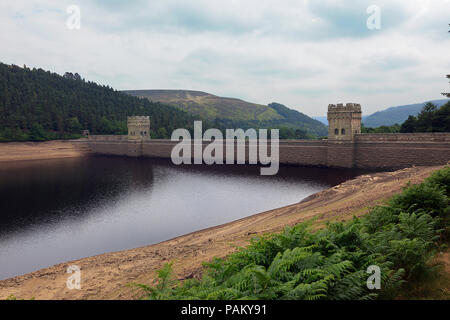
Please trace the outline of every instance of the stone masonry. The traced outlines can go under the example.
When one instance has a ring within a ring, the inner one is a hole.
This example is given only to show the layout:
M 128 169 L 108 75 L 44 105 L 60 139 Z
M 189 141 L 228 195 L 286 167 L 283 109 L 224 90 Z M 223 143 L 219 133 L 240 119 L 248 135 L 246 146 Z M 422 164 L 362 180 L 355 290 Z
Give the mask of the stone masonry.
M 344 106 L 343 104 L 336 104 L 338 105 L 330 104 L 328 107 L 328 112 L 327 116 L 329 124 L 328 140 L 354 140 L 355 135 L 361 133 L 361 117 L 362 113 L 360 104 L 352 103 L 348 103 Z
M 378 134 L 361 134 L 361 105 L 353 103 L 329 105 L 328 109 L 329 131 L 328 140 L 279 140 L 280 163 L 304 166 L 316 166 L 346 168 L 360 168 L 372 170 L 381 170 L 398 169 L 412 166 L 433 165 L 441 165 L 450 162 L 450 133 Z M 156 139 L 150 139 L 150 117 L 128 117 L 128 136 L 89 136 L 87 142 L 94 153 L 109 155 L 158 158 L 170 159 L 172 149 L 179 141 Z M 203 142 L 203 149 L 207 146 L 208 142 Z
M 131 140 L 146 141 L 150 140 L 150 117 L 148 116 L 132 116 L 128 118 L 127 124 L 128 128 L 128 139 Z

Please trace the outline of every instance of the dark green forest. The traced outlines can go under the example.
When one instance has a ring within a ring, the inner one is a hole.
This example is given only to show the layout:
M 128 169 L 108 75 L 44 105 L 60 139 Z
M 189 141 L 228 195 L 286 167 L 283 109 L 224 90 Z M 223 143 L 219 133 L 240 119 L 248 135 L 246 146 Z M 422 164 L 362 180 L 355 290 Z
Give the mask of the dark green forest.
M 86 81 L 77 74 L 67 73 L 63 76 L 40 69 L 33 69 L 0 63 L 0 141 L 24 141 L 28 140 L 39 141 L 57 139 L 79 138 L 82 130 L 87 129 L 93 134 L 126 134 L 127 130 L 126 118 L 131 115 L 149 115 L 151 119 L 151 133 L 154 138 L 170 138 L 169 134 L 175 129 L 180 127 L 189 128 L 193 126 L 194 117 L 173 107 L 130 96 L 120 92 L 108 86 L 102 86 L 90 81 Z
M 417 117 L 413 116 L 409 116 L 407 120 L 401 125 L 400 132 L 404 133 L 423 132 L 450 132 L 450 102 L 449 102 L 439 108 L 435 105 L 431 103 L 427 103 Z
M 361 129 L 362 134 L 363 133 L 399 133 L 401 125 L 397 124 L 395 124 L 391 126 L 382 126 L 374 128 L 370 127 L 365 127 L 363 123 Z

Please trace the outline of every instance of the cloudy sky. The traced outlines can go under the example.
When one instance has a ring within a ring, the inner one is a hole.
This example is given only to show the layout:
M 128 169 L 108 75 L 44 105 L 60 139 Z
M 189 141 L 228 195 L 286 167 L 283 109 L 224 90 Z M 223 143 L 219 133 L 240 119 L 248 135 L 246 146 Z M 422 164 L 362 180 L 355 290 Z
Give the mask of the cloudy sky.
M 262 104 L 278 102 L 313 116 L 325 115 L 328 103 L 349 102 L 360 102 L 366 115 L 390 106 L 443 98 L 439 93 L 449 88 L 444 75 L 450 73 L 450 35 L 448 31 L 450 0 L 343 0 L 152 0 L 69 0 L 17 0 L 0 2 L 0 62 L 38 67 L 62 74 L 67 71 L 77 72 L 84 78 L 119 89 L 188 89 L 205 91 L 216 95 L 234 97 Z M 366 11 L 372 4 L 380 8 L 380 29 L 368 29 L 367 20 L 375 24 L 373 11 Z M 67 10 L 71 4 L 80 7 L 80 29 L 68 28 L 77 21 Z

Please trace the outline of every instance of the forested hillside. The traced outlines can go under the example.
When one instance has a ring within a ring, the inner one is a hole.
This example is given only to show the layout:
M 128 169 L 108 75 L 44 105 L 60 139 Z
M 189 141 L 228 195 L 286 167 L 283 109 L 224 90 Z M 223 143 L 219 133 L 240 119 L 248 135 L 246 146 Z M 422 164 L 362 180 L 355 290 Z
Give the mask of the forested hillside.
M 327 136 L 328 132 L 328 128 L 323 123 L 308 116 L 298 111 L 289 108 L 281 104 L 273 102 L 267 106 L 277 111 L 277 113 L 283 117 L 283 120 L 272 120 L 272 125 L 277 125 L 278 123 L 283 126 L 291 127 L 296 128 L 300 128 L 304 130 L 309 133 L 319 136 Z
M 401 125 L 400 132 L 404 133 L 425 132 L 450 132 L 450 102 L 448 102 L 439 108 L 438 106 L 432 103 L 427 103 L 416 117 L 414 116 L 409 116 L 407 120 Z
M 78 137 L 82 130 L 86 129 L 95 134 L 125 134 L 127 130 L 126 120 L 129 115 L 149 115 L 151 119 L 151 129 L 152 137 L 169 138 L 172 130 L 182 127 L 189 128 L 193 126 L 194 118 L 185 112 L 170 106 L 152 102 L 125 94 L 106 86 L 99 85 L 93 82 L 84 80 L 77 74 L 67 73 L 63 76 L 40 69 L 33 69 L 0 63 L 0 141 L 13 141 L 61 139 Z
M 450 101 L 440 107 L 430 102 L 429 101 L 422 109 L 417 116 L 409 116 L 408 119 L 401 124 L 396 124 L 389 126 L 382 126 L 374 128 L 362 126 L 362 133 L 412 133 L 435 132 L 450 132 Z
M 370 115 L 363 118 L 363 122 L 366 127 L 370 127 L 389 126 L 396 124 L 400 124 L 407 120 L 410 115 L 417 116 L 426 104 L 427 102 L 420 103 L 400 106 L 392 107 L 386 109 L 381 111 L 376 112 Z M 438 107 L 439 107 L 445 104 L 450 101 L 447 99 L 443 99 L 439 100 L 435 100 L 429 101 Z

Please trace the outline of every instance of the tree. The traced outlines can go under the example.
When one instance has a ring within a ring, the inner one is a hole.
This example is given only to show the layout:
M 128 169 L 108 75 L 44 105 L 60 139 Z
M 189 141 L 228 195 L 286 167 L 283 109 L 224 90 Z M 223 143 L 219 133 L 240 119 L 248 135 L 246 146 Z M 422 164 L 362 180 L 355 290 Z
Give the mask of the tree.
M 450 132 L 450 102 L 441 107 L 440 109 L 435 112 L 433 119 L 433 128 L 435 131 L 442 132 Z
M 445 93 L 444 91 L 442 94 L 443 95 L 449 98 L 450 98 L 450 92 Z M 445 76 L 449 79 L 450 79 L 450 75 Z
M 298 139 L 308 139 L 308 135 L 306 131 L 300 129 L 296 129 L 295 132 L 295 138 Z
M 101 132 L 105 133 L 106 134 L 113 134 L 114 132 L 114 127 L 112 122 L 105 117 L 102 117 L 100 123 L 100 128 Z
M 421 111 L 418 116 L 418 126 L 419 132 L 432 132 L 433 130 L 433 121 L 434 115 L 437 109 L 438 109 L 437 106 L 430 102 L 427 102 Z
M 29 136 L 30 140 L 37 141 L 43 141 L 47 140 L 46 134 L 41 124 L 36 123 L 32 125 Z
M 399 133 L 401 128 L 399 124 L 395 124 L 391 126 L 382 126 L 375 128 L 369 127 L 365 127 L 363 123 L 361 126 L 361 132 L 364 133 Z
M 404 133 L 419 132 L 450 132 L 450 102 L 438 108 L 431 103 L 427 103 L 417 117 L 411 116 L 403 123 L 401 127 L 400 132 Z
M 450 92 L 445 93 L 444 91 L 442 94 L 443 95 L 449 98 L 450 98 Z M 447 78 L 450 79 L 450 75 L 446 75 Z M 448 32 L 450 33 L 450 29 Z M 449 26 L 450 28 L 450 23 Z
M 401 125 L 400 132 L 403 133 L 412 133 L 416 131 L 417 122 L 417 118 L 414 116 L 410 115 L 406 121 Z
M 77 134 L 81 133 L 82 129 L 82 127 L 77 117 L 72 117 L 67 120 L 67 131 L 70 133 L 77 133 Z
M 169 137 L 167 131 L 164 127 L 162 127 L 158 129 L 157 134 L 157 138 L 164 139 L 168 138 Z

